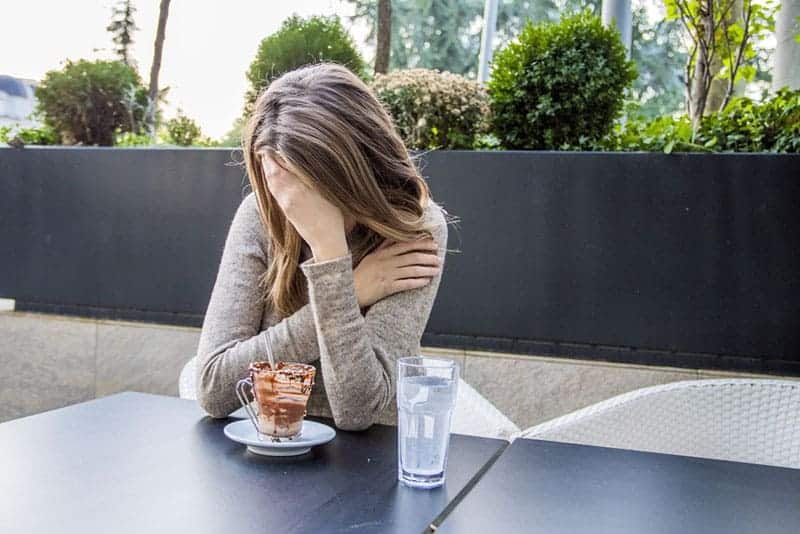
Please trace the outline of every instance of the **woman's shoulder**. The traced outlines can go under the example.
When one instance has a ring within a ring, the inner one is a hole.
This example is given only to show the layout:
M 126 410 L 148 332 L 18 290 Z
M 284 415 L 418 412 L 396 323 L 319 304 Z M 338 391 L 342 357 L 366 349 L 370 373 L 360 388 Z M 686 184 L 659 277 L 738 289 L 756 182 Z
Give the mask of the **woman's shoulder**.
M 425 223 L 432 233 L 434 238 L 441 244 L 447 243 L 447 234 L 448 214 L 444 207 L 433 200 L 429 198 L 423 212 Z
M 236 235 L 250 240 L 254 240 L 261 246 L 264 253 L 268 250 L 269 237 L 261 218 L 255 193 L 250 191 L 241 201 L 234 215 L 229 232 L 229 236 Z

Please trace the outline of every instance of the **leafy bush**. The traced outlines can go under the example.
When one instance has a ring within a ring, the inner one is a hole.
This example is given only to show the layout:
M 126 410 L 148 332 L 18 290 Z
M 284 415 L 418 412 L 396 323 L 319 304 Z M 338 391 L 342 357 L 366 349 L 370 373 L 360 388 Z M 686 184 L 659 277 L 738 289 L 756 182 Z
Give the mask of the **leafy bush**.
M 609 132 L 623 105 L 625 89 L 630 87 L 637 75 L 635 64 L 627 59 L 625 49 L 616 30 L 604 26 L 598 17 L 584 12 L 562 18 L 558 23 L 526 24 L 518 38 L 495 55 L 489 87 L 493 117 L 493 128 L 503 147 L 513 149 L 557 149 L 564 145 L 589 146 Z
M 49 71 L 35 91 L 38 103 L 36 112 L 47 126 L 58 132 L 65 144 L 76 144 L 110 146 L 114 143 L 114 131 L 141 133 L 145 128 L 144 118 L 149 101 L 148 90 L 135 70 L 119 61 L 93 61 L 81 60 L 74 62 L 68 60 L 61 71 Z
M 57 132 L 47 125 L 41 127 L 21 128 L 15 129 L 10 126 L 0 127 L 0 143 L 20 143 L 34 145 L 56 145 L 61 143 L 60 137 Z
M 115 132 L 114 146 L 119 147 L 137 147 L 152 146 L 156 144 L 153 138 L 147 134 L 139 134 L 131 132 L 123 132 L 118 129 Z
M 396 70 L 388 74 L 377 74 L 372 84 L 373 90 L 387 108 L 408 149 L 455 149 L 472 148 L 476 141 L 475 137 L 487 131 L 489 108 L 487 91 L 477 83 L 456 74 L 425 69 Z
M 305 19 L 295 15 L 283 21 L 280 29 L 266 38 L 261 42 L 255 59 L 250 66 L 246 75 L 251 85 L 246 95 L 246 113 L 248 114 L 260 91 L 267 86 L 275 78 L 286 72 L 307 64 L 325 60 L 343 64 L 357 74 L 366 78 L 366 65 L 351 37 L 341 23 L 338 17 L 313 16 Z
M 737 152 L 800 152 L 800 90 L 792 91 L 784 87 L 772 97 L 759 103 L 745 97 L 733 98 L 725 110 L 704 116 L 693 139 L 690 119 L 685 115 L 675 118 L 665 116 L 650 121 L 631 119 L 624 125 L 616 125 L 613 132 L 594 146 L 595 150 L 633 150 L 673 152 L 678 151 Z
M 200 128 L 195 121 L 188 117 L 180 110 L 178 110 L 177 116 L 167 121 L 165 125 L 164 141 L 167 143 L 182 146 L 190 146 L 202 139 L 202 133 Z
M 603 139 L 593 144 L 592 150 L 631 151 L 661 151 L 669 153 L 673 151 L 698 151 L 707 150 L 703 146 L 692 141 L 692 129 L 691 122 L 685 114 L 679 117 L 664 116 L 649 120 L 642 118 L 631 118 L 624 124 L 615 124 L 613 130 Z
M 704 117 L 697 137 L 705 141 L 706 145 L 721 151 L 752 152 L 800 152 L 800 90 L 792 91 L 785 86 L 771 98 L 758 103 L 746 97 L 734 98 L 723 111 Z
M 242 145 L 242 135 L 245 119 L 246 118 L 240 116 L 235 119 L 231 129 L 220 138 L 219 146 L 240 148 Z

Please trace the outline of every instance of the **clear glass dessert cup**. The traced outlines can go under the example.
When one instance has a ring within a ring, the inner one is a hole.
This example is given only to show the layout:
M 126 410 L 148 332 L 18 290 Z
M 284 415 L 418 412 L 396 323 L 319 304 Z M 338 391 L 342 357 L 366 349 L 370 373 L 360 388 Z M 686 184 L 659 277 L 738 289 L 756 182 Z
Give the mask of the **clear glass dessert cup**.
M 250 363 L 248 377 L 239 381 L 236 386 L 237 396 L 254 426 L 260 439 L 264 441 L 279 441 L 283 439 L 294 439 L 301 435 L 307 404 L 314 382 L 316 368 L 311 365 L 287 362 L 277 362 L 274 370 L 268 361 Z M 255 400 L 253 404 L 251 398 Z

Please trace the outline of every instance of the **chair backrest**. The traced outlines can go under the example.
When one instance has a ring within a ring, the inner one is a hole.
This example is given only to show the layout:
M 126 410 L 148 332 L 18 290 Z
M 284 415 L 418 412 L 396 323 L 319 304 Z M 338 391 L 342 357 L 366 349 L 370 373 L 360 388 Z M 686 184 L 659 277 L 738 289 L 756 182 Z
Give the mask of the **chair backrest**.
M 450 431 L 456 433 L 495 438 L 508 439 L 521 429 L 503 414 L 490 402 L 462 379 L 459 379 L 456 404 Z M 196 386 L 195 382 L 196 356 L 187 362 L 180 373 L 179 382 L 179 397 L 186 399 L 196 399 Z
M 190 359 L 184 366 L 180 372 L 178 384 L 179 390 L 179 398 L 186 399 L 196 400 L 196 377 L 195 373 L 196 369 L 196 356 Z
M 508 440 L 519 431 L 519 427 L 501 412 L 488 400 L 462 379 L 459 380 L 456 403 L 451 424 L 451 432 L 476 436 L 498 438 Z
M 520 432 L 512 437 L 549 440 L 728 460 L 796 468 L 800 468 L 800 381 L 759 379 L 712 379 L 676 382 L 641 389 L 615 397 Z

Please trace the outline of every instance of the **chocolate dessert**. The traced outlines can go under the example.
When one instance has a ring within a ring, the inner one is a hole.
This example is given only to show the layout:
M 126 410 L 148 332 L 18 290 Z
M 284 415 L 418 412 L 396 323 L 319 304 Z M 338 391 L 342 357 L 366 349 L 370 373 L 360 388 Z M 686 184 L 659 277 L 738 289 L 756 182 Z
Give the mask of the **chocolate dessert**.
M 274 438 L 292 438 L 299 435 L 306 412 L 306 405 L 314 382 L 315 368 L 311 365 L 278 361 L 273 371 L 268 361 L 253 362 L 249 367 L 250 374 L 257 406 L 258 427 L 260 432 Z

